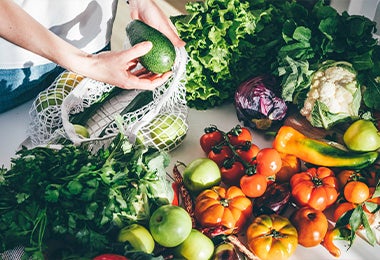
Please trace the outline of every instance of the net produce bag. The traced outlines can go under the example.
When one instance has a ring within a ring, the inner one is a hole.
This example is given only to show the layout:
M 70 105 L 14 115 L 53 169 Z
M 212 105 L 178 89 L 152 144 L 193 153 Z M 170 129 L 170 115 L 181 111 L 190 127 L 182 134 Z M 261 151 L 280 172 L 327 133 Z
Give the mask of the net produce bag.
M 176 60 L 172 69 L 173 73 L 167 82 L 153 91 L 137 90 L 126 90 L 67 71 L 59 75 L 50 87 L 40 93 L 34 101 L 30 110 L 31 123 L 29 131 L 29 135 L 32 146 L 60 143 L 65 140 L 69 140 L 76 145 L 87 141 L 95 149 L 110 142 L 115 135 L 121 131 L 127 136 L 131 142 L 148 146 L 153 146 L 158 149 L 168 151 L 177 147 L 182 141 L 188 130 L 187 118 L 188 108 L 186 104 L 186 91 L 185 87 L 187 54 L 184 48 L 176 48 Z

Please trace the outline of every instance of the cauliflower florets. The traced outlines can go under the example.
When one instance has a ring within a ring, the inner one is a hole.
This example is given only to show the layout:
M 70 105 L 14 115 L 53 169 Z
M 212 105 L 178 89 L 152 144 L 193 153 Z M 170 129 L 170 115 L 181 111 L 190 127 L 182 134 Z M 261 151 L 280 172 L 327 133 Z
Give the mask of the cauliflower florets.
M 356 74 L 347 69 L 337 66 L 333 66 L 323 70 L 317 71 L 313 76 L 311 82 L 311 86 L 303 107 L 299 112 L 304 116 L 312 123 L 313 117 L 312 112 L 317 100 L 322 103 L 328 108 L 328 112 L 336 114 L 340 113 L 349 116 L 357 116 L 358 110 L 353 108 L 352 104 L 354 100 L 354 95 L 357 89 Z

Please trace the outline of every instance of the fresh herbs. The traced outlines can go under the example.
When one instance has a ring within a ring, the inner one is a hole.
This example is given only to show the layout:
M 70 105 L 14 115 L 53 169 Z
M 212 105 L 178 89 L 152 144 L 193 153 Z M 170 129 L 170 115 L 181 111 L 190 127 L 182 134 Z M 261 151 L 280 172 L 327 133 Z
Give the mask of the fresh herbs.
M 122 226 L 137 222 L 145 224 L 150 216 L 150 212 L 157 206 L 170 203 L 173 196 L 171 187 L 166 178 L 165 168 L 169 162 L 168 155 L 151 148 L 136 148 L 129 143 L 125 137 L 119 134 L 113 141 L 109 147 L 100 149 L 96 154 L 90 152 L 84 145 L 78 147 L 71 145 L 63 146 L 60 150 L 47 147 L 36 147 L 29 150 L 24 148 L 18 152 L 18 156 L 12 159 L 12 165 L 10 170 L 2 169 L 0 174 L 0 252 L 8 250 L 20 245 L 25 246 L 25 251 L 37 259 L 42 259 L 42 254 L 50 250 L 48 244 L 52 241 L 58 241 L 65 246 L 72 245 L 77 256 L 91 253 L 92 256 L 105 250 L 122 251 L 123 245 L 116 243 L 115 235 Z

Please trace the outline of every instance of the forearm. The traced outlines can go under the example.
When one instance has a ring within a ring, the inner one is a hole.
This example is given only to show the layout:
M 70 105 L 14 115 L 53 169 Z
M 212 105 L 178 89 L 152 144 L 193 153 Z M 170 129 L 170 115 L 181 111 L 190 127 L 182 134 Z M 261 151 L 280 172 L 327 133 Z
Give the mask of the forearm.
M 0 37 L 4 38 L 12 43 L 30 51 L 54 62 L 70 70 L 76 71 L 80 64 L 80 60 L 85 60 L 88 54 L 78 49 L 60 38 L 40 24 L 13 1 L 11 0 L 0 0 L 0 17 L 2 17 L 2 21 L 0 24 Z

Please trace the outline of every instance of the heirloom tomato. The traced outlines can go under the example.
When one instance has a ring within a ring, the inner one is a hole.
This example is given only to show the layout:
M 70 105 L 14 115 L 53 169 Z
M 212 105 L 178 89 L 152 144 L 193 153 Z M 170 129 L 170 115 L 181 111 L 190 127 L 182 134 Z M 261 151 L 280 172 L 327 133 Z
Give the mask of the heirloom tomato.
M 318 210 L 308 207 L 302 207 L 295 212 L 291 220 L 293 225 L 296 227 L 298 234 L 298 243 L 305 247 L 313 247 L 319 245 L 322 241 L 328 229 L 328 221 L 326 215 L 322 211 Z
M 265 192 L 267 188 L 268 184 L 266 176 L 265 176 L 261 174 L 255 174 L 251 175 L 245 174 L 240 180 L 240 187 L 244 194 L 250 198 L 254 198 L 262 196 Z
M 256 157 L 256 172 L 263 175 L 268 176 L 272 176 L 276 174 L 281 168 L 282 164 L 282 160 L 280 155 L 278 151 L 272 148 L 262 148 L 258 153 Z
M 223 228 L 225 234 L 237 233 L 241 230 L 243 226 L 252 214 L 252 203 L 250 199 L 246 197 L 239 187 L 233 186 L 226 188 L 219 186 L 214 186 L 213 188 L 205 190 L 198 195 L 195 201 L 195 205 L 194 216 L 203 228 Z
M 221 179 L 223 183 L 229 186 L 238 186 L 240 182 L 240 179 L 244 176 L 245 172 L 245 168 L 242 163 L 233 159 L 229 160 L 227 160 L 220 169 L 221 173 Z
M 244 161 L 248 163 L 249 163 L 253 162 L 257 155 L 259 151 L 260 150 L 258 146 L 252 143 L 248 143 L 248 144 L 237 148 L 236 151 L 237 155 Z
M 241 127 L 240 125 L 237 125 L 227 133 L 227 135 L 229 139 L 230 144 L 234 146 L 246 145 L 247 143 L 252 141 L 252 137 L 251 133 L 249 129 L 245 127 Z
M 225 145 L 221 147 L 214 147 L 208 154 L 208 158 L 212 160 L 217 163 L 217 164 L 220 168 L 226 160 L 231 158 L 233 157 L 233 153 L 231 149 L 228 145 Z
M 318 210 L 322 211 L 333 204 L 337 200 L 339 187 L 338 186 L 338 182 L 332 170 L 326 167 L 319 167 L 317 168 L 310 168 L 303 172 L 298 173 L 292 176 L 290 180 L 290 183 L 292 191 L 292 195 L 298 205 L 303 206 L 308 206 Z
M 207 154 L 212 150 L 213 146 L 215 146 L 222 142 L 224 139 L 223 133 L 220 131 L 214 126 L 211 126 L 204 129 L 204 131 L 205 133 L 201 136 L 200 140 L 200 144 L 203 151 Z
M 284 260 L 289 258 L 294 252 L 298 244 L 298 234 L 296 228 L 291 223 L 288 218 L 276 214 L 264 215 L 257 216 L 246 230 L 247 243 L 250 250 L 262 260 L 270 260 L 274 259 L 279 260 Z

